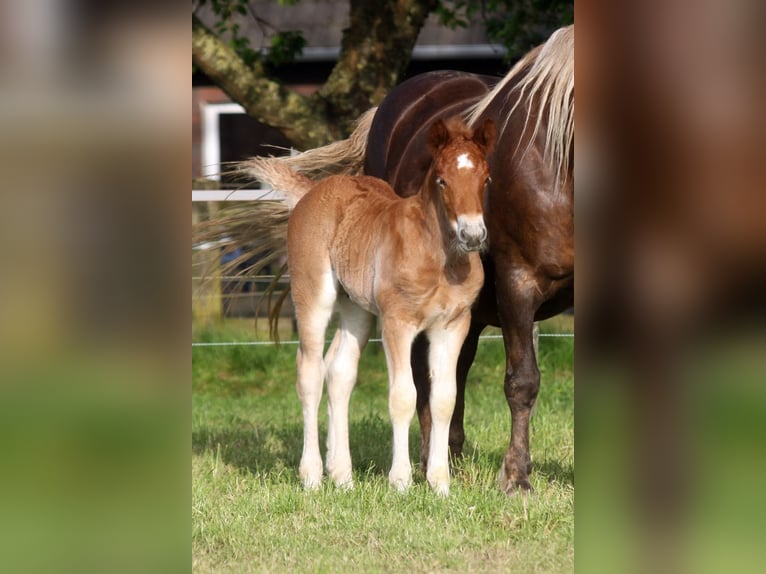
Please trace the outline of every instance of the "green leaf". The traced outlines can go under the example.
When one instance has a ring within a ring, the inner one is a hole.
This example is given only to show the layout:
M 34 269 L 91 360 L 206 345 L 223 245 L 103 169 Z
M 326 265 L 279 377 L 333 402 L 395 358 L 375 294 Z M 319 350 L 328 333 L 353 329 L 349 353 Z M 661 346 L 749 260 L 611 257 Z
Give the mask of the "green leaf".
M 293 62 L 296 56 L 301 53 L 306 44 L 306 41 L 301 31 L 286 31 L 276 34 L 271 41 L 271 45 L 267 59 L 270 64 L 277 66 Z

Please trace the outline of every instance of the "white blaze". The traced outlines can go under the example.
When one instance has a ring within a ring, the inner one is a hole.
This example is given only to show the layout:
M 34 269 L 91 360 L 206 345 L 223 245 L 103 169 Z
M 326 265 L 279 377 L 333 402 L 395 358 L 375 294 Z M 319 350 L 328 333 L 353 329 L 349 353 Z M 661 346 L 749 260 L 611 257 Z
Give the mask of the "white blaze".
M 475 167 L 468 154 L 464 153 L 459 155 L 457 161 L 457 165 L 458 169 L 465 169 L 463 168 L 472 169 Z

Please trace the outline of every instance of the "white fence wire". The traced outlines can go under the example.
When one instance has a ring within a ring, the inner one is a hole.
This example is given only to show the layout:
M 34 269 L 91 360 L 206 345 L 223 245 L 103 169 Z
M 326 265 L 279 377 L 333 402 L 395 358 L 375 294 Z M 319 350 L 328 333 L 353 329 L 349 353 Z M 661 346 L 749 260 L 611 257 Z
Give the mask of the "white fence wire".
M 299 340 L 290 340 L 286 341 L 233 341 L 211 342 L 192 342 L 192 347 L 217 347 L 240 346 L 262 346 L 285 345 L 295 345 L 299 344 Z M 574 338 L 574 333 L 540 333 L 538 336 L 542 338 L 546 337 L 555 338 Z M 487 335 L 478 337 L 481 340 L 500 340 L 504 337 L 500 335 Z M 377 338 L 372 338 L 367 342 L 376 343 L 381 343 L 383 339 Z M 326 345 L 332 341 L 327 340 Z

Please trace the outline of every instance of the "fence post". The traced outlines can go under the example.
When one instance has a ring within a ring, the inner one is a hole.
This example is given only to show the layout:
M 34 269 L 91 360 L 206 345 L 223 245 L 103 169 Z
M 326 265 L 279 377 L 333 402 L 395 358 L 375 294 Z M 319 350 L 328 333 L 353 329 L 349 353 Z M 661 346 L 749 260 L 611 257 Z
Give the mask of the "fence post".
M 215 322 L 220 322 L 222 318 L 222 293 L 220 275 L 220 250 L 216 245 L 208 249 L 193 249 L 192 254 L 192 318 L 195 325 L 205 325 Z M 217 210 L 217 205 L 213 202 L 201 203 L 197 202 L 192 204 L 192 226 L 198 224 L 201 219 L 213 216 Z M 197 179 L 195 187 L 200 188 L 207 187 Z M 219 183 L 212 181 L 209 186 L 213 188 L 219 187 Z

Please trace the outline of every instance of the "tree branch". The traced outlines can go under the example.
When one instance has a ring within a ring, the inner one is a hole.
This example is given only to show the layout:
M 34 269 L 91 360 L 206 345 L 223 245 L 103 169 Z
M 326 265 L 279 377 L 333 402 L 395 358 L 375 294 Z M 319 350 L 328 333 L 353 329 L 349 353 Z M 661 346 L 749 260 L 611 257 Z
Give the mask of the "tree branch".
M 299 148 L 304 149 L 321 146 L 338 138 L 342 135 L 328 118 L 324 105 L 320 98 L 309 98 L 288 90 L 281 83 L 265 78 L 259 71 L 247 66 L 232 49 L 211 32 L 197 16 L 192 13 L 192 50 L 193 62 L 234 100 L 242 105 L 249 115 L 268 125 L 278 129 Z

